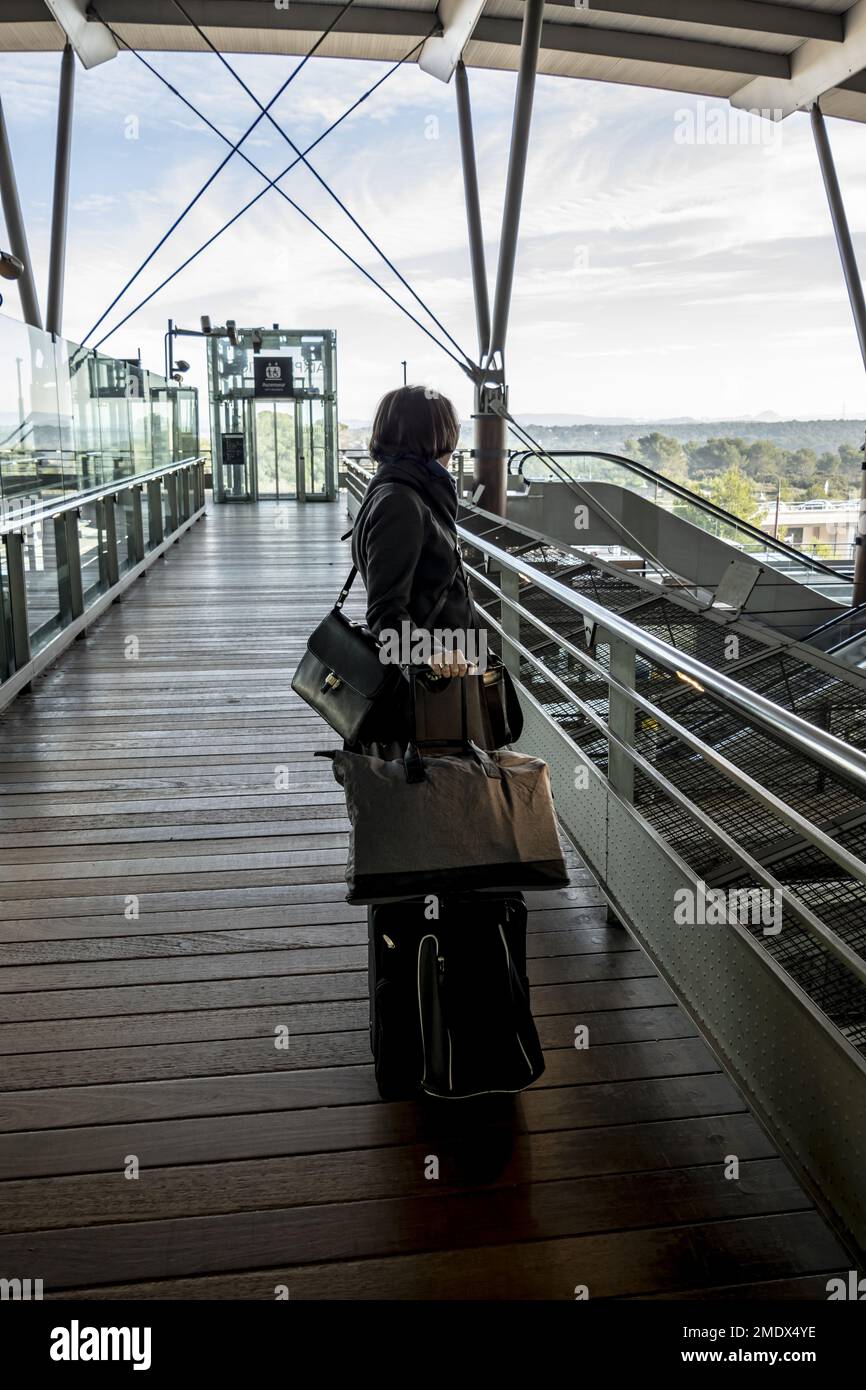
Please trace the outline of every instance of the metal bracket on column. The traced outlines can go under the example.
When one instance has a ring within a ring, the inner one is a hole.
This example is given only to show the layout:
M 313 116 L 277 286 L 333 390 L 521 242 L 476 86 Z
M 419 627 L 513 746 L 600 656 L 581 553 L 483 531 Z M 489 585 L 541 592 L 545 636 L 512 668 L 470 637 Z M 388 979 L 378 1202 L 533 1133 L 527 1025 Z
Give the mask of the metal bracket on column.
M 425 41 L 418 58 L 418 67 L 447 84 L 460 60 L 464 47 L 469 40 L 484 7 L 485 0 L 439 0 L 437 14 L 442 26 L 441 33 L 432 35 Z
M 118 56 L 118 47 L 108 28 L 86 14 L 91 0 L 45 0 L 57 23 L 63 30 L 86 70 Z

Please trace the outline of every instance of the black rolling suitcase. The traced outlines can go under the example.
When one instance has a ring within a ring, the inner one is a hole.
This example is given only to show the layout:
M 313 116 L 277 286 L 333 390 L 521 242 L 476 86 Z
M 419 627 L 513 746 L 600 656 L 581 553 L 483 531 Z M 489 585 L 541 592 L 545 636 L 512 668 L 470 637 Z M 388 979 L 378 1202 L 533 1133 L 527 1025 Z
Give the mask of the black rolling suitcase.
M 369 908 L 370 1033 L 378 1090 L 384 1099 L 408 1098 L 422 1093 L 452 1099 L 523 1090 L 544 1071 L 543 1056 L 530 1009 L 526 962 L 526 906 L 522 895 L 465 894 L 387 903 Z

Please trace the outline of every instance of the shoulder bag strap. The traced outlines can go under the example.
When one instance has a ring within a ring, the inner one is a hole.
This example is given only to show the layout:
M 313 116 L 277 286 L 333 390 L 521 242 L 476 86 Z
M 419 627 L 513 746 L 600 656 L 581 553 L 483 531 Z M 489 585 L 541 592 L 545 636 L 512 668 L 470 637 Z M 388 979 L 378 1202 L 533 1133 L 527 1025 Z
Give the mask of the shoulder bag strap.
M 353 564 L 334 605 L 334 611 L 341 610 L 353 584 L 358 572 L 357 567 Z

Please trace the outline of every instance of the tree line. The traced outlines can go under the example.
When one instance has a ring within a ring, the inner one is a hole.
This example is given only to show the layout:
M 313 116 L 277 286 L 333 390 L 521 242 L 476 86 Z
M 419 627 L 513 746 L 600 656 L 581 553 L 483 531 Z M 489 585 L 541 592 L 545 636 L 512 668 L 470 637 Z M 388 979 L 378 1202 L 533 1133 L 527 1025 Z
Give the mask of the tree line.
M 706 496 L 735 515 L 755 524 L 764 512 L 761 503 L 779 494 L 784 502 L 828 497 L 845 499 L 857 495 L 864 451 L 848 444 L 840 444 L 836 451 L 817 452 L 809 448 L 787 450 L 768 439 L 749 441 L 739 437 L 710 438 L 703 441 L 684 441 L 655 431 L 623 442 L 623 454 Z

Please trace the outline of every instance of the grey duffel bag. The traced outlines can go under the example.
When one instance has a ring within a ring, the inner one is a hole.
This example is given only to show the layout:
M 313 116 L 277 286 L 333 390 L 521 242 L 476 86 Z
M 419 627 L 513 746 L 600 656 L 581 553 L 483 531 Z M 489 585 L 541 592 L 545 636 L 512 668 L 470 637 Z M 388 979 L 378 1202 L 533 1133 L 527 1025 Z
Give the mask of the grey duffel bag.
M 515 891 L 562 888 L 568 881 L 554 811 L 547 765 L 542 760 L 508 750 L 487 752 L 465 738 L 462 753 L 422 757 L 413 741 L 402 759 L 385 760 L 344 749 L 333 754 L 334 775 L 344 789 L 351 826 L 350 845 L 346 874 L 349 902 L 372 903 L 403 897 L 490 889 Z

